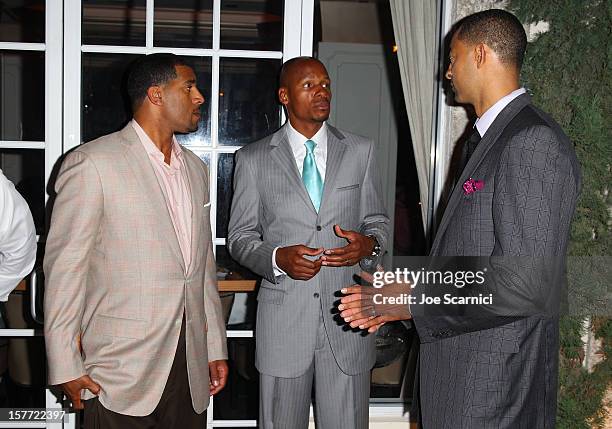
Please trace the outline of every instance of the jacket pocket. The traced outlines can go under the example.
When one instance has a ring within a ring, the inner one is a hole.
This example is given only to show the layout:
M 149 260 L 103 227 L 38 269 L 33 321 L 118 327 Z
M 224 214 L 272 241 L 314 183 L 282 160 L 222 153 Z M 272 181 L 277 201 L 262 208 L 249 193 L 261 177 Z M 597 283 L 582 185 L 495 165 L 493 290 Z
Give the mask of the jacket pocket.
M 360 184 L 358 182 L 357 184 L 348 185 L 346 186 L 342 186 L 335 189 L 338 191 L 343 191 L 348 190 L 355 189 L 359 188 Z
M 260 286 L 260 288 L 256 299 L 260 302 L 270 303 L 278 305 L 282 305 L 284 301 L 286 293 L 284 291 Z
M 461 335 L 459 348 L 474 351 L 488 353 L 506 353 L 511 354 L 518 353 L 519 349 L 520 334 L 515 327 L 510 324 L 495 328 L 472 332 Z
M 98 334 L 118 338 L 142 339 L 146 336 L 149 322 L 142 320 L 137 320 L 101 315 L 94 316 L 94 331 Z

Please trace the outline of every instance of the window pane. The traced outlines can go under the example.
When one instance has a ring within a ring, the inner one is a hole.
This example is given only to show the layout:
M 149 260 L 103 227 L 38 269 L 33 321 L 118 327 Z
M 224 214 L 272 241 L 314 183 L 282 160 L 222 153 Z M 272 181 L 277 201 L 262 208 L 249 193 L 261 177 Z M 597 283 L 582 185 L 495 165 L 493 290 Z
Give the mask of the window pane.
M 234 162 L 234 153 L 220 153 L 218 158 L 217 177 L 217 209 L 216 234 L 217 238 L 222 238 L 227 237 L 230 207 L 233 194 L 232 189 L 232 185 Z
M 154 25 L 154 46 L 164 46 L 194 48 L 212 48 L 212 29 L 213 21 L 212 16 L 213 0 L 183 0 L 179 2 L 175 0 L 155 0 Z
M 210 172 L 210 152 L 207 152 L 192 148 L 188 148 L 191 150 L 206 164 Z
M 280 105 L 276 98 L 277 77 L 281 64 L 281 60 L 259 59 L 231 59 L 227 58 L 220 61 L 219 128 L 219 144 L 224 145 L 243 145 L 257 140 L 272 133 L 280 127 Z
M 204 103 L 201 107 L 201 116 L 199 122 L 198 130 L 192 133 L 177 136 L 178 141 L 182 144 L 190 147 L 197 146 L 211 146 L 210 132 L 211 130 L 210 103 L 210 99 L 212 79 L 211 59 L 207 57 L 185 57 L 188 63 L 193 67 L 196 74 L 197 86 L 205 99 Z
M 37 234 L 42 235 L 45 229 L 45 186 L 44 182 L 45 162 L 45 155 L 44 150 L 34 149 L 0 149 L 0 168 L 8 179 L 12 181 L 16 188 L 21 194 L 27 202 L 32 213 L 36 228 Z
M 128 96 L 125 89 L 126 73 L 130 64 L 139 56 L 123 54 L 107 54 L 85 53 L 82 58 L 82 141 L 86 142 L 106 134 L 117 131 L 123 127 L 131 118 L 131 110 Z
M 238 264 L 231 256 L 226 245 L 215 245 L 215 254 L 218 276 L 220 279 L 231 280 L 250 280 L 257 281 L 261 278 L 246 268 Z M 250 319 L 246 322 L 251 323 L 256 321 Z M 224 273 L 228 275 L 220 274 Z
M 20 42 L 41 43 L 45 43 L 45 0 L 12 0 L 0 2 L 0 41 L 5 42 Z
M 146 45 L 146 0 L 119 1 L 115 0 L 82 0 L 82 44 L 142 46 Z
M 83 141 L 88 141 L 120 129 L 129 121 L 132 115 L 128 97 L 125 87 L 129 66 L 139 56 L 124 54 L 107 54 L 87 53 L 82 56 L 83 75 L 82 80 L 82 94 L 83 104 L 82 109 Z M 180 144 L 200 146 L 210 145 L 210 124 L 209 101 L 211 73 L 210 58 L 186 58 L 195 68 L 199 88 L 206 100 L 202 108 L 202 115 L 199 128 L 196 132 L 184 135 L 177 135 Z
M 45 117 L 44 113 L 45 101 L 45 87 L 44 52 L 12 51 L 0 51 L 0 140 L 39 141 L 45 141 Z
M 418 341 L 414 330 L 408 330 L 402 322 L 393 322 L 384 325 L 376 332 L 376 362 L 371 374 L 370 398 L 375 399 L 405 397 L 403 398 L 412 398 L 412 386 L 417 355 L 416 348 Z M 409 379 L 404 380 L 405 376 Z
M 215 420 L 250 420 L 258 418 L 259 387 L 259 375 L 254 365 L 255 359 L 255 340 L 251 338 L 228 338 L 228 362 L 229 372 L 227 385 L 214 399 L 213 416 Z
M 284 0 L 262 0 L 258 1 L 246 0 L 224 0 L 221 4 L 221 48 L 226 49 L 255 50 L 266 50 L 281 51 L 283 44 L 283 26 Z

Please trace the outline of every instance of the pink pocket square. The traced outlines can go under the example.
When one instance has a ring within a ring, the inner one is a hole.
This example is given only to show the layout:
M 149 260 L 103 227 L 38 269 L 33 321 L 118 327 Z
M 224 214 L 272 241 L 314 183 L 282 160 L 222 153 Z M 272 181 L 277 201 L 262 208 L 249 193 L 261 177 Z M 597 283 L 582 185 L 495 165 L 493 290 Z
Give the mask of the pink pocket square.
M 484 188 L 484 182 L 481 180 L 475 180 L 472 178 L 470 178 L 464 182 L 463 186 L 464 194 L 468 195 Z

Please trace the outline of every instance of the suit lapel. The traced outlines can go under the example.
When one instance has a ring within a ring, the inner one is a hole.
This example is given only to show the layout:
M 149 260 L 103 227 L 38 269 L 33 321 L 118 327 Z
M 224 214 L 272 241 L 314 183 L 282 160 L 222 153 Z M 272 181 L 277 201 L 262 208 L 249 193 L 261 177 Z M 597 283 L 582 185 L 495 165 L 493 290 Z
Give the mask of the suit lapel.
M 316 211 L 302 181 L 302 179 L 297 168 L 295 159 L 288 140 L 286 132 L 285 125 L 272 136 L 270 143 L 272 147 L 271 156 L 280 169 L 284 172 L 290 182 L 292 187 L 296 189 L 298 194 L 303 200 L 306 205 L 312 210 Z
M 120 134 L 126 147 L 126 157 L 130 166 L 142 189 L 143 193 L 150 201 L 155 212 L 159 214 L 158 218 L 164 235 L 168 238 L 168 242 L 172 250 L 184 271 L 185 267 L 184 261 L 176 234 L 164 196 L 161 185 L 159 183 L 152 167 L 147 153 L 130 123 L 120 132 Z
M 327 156 L 325 172 L 325 180 L 324 184 L 323 195 L 319 212 L 321 212 L 329 200 L 335 188 L 335 182 L 346 149 L 346 145 L 343 141 L 344 137 L 336 128 L 328 125 L 327 142 Z
M 190 272 L 196 260 L 200 259 L 200 256 L 195 253 L 203 246 L 197 246 L 197 237 L 203 222 L 204 214 L 204 204 L 209 202 L 204 200 L 203 183 L 202 185 L 198 171 L 199 166 L 194 164 L 189 156 L 185 153 L 186 149 L 183 149 L 183 159 L 187 174 L 188 184 L 190 193 L 192 209 L 191 214 L 191 238 L 190 242 L 191 252 L 191 259 L 189 267 L 187 267 L 187 272 Z
M 441 221 L 432 246 L 430 254 L 435 255 L 445 231 L 449 224 L 455 209 L 461 200 L 461 195 L 463 192 L 463 184 L 478 167 L 484 159 L 486 155 L 494 146 L 502 132 L 510 122 L 526 105 L 530 104 L 531 100 L 530 96 L 526 94 L 522 94 L 507 105 L 499 114 L 489 128 L 475 150 L 465 167 L 454 189 Z

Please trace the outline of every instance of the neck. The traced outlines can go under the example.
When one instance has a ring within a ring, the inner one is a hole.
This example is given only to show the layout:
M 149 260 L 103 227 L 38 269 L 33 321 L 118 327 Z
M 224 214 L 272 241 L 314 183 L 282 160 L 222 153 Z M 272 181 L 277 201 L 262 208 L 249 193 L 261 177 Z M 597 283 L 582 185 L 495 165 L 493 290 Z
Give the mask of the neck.
M 164 126 L 163 125 L 163 121 L 159 121 L 151 115 L 141 113 L 141 112 L 134 113 L 134 119 L 145 132 L 159 150 L 163 153 L 165 162 L 169 164 L 172 150 L 173 138 L 173 134 L 172 130 Z
M 508 79 L 489 80 L 489 82 L 475 104 L 474 102 L 474 107 L 476 114 L 479 118 L 498 101 L 512 92 L 520 88 L 520 86 L 517 76 L 516 78 Z
M 312 138 L 321 128 L 323 126 L 323 122 L 308 122 L 306 123 L 293 120 L 290 119 L 290 123 L 293 128 L 308 139 Z

